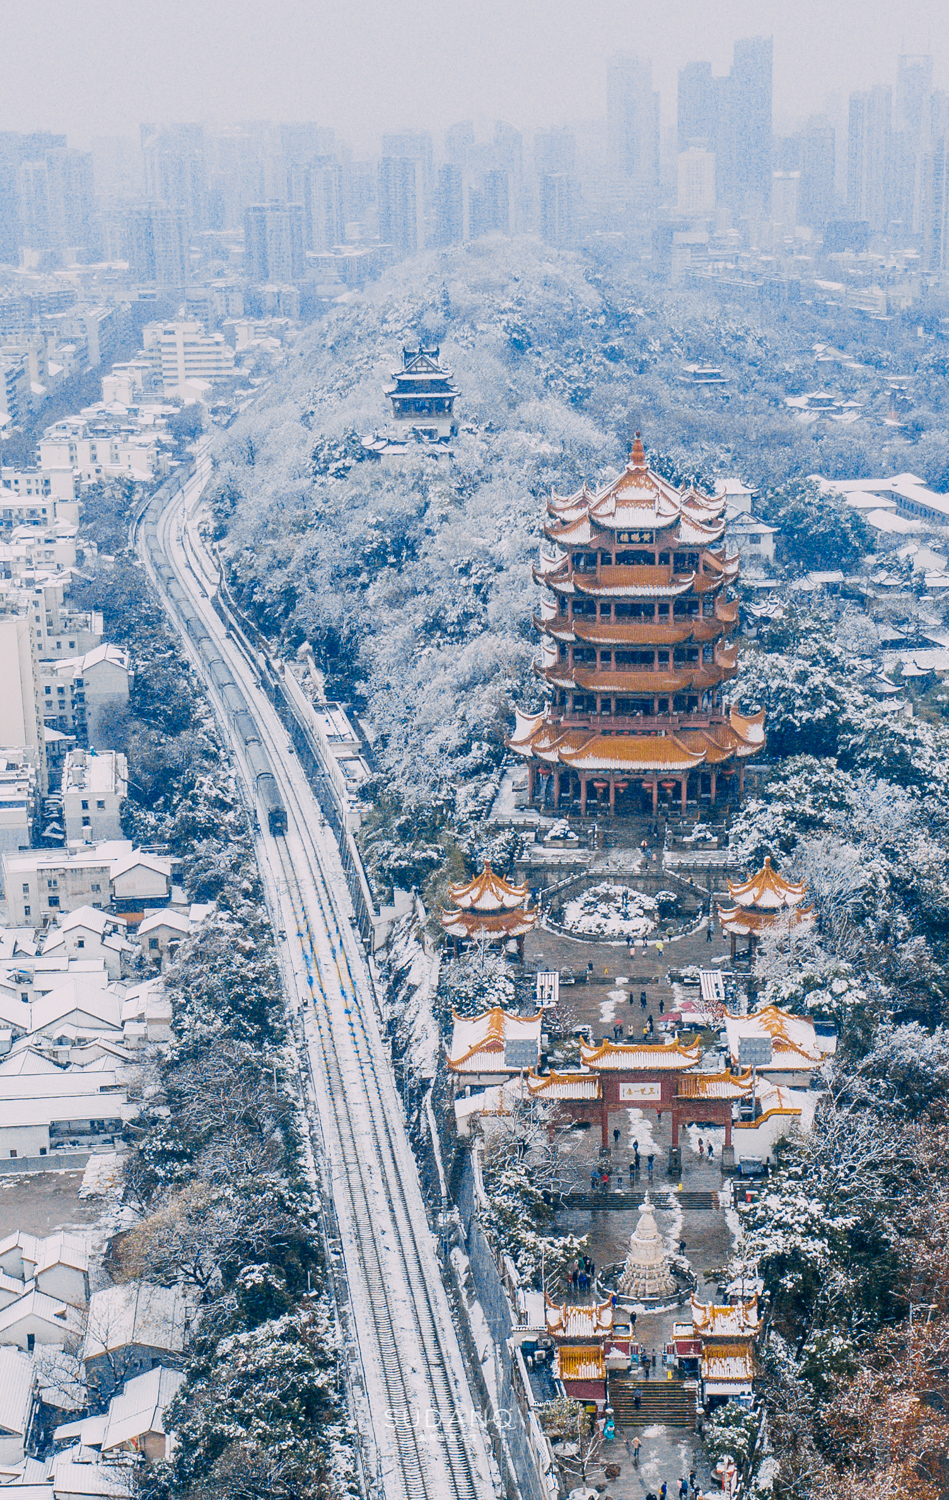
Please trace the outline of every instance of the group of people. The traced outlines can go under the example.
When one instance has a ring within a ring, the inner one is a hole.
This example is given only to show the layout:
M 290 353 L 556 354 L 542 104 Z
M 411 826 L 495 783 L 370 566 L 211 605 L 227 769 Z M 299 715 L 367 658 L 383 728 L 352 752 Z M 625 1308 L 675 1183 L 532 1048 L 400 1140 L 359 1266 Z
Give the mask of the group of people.
M 595 1276 L 595 1264 L 589 1256 L 581 1255 L 570 1263 L 568 1270 L 568 1278 L 572 1289 L 584 1294 L 592 1287 Z

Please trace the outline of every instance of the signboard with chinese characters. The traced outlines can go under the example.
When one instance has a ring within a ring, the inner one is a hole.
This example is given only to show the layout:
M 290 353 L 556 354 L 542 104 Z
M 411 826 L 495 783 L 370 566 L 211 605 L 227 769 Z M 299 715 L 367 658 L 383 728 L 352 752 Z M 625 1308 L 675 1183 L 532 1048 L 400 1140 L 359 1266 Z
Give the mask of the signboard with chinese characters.
M 619 1094 L 620 1102 L 631 1103 L 656 1103 L 661 1102 L 661 1084 L 657 1082 L 628 1082 L 619 1084 Z
M 654 534 L 653 530 L 639 529 L 634 530 L 625 530 L 617 532 L 617 541 L 621 543 L 629 543 L 652 544 L 654 540 Z

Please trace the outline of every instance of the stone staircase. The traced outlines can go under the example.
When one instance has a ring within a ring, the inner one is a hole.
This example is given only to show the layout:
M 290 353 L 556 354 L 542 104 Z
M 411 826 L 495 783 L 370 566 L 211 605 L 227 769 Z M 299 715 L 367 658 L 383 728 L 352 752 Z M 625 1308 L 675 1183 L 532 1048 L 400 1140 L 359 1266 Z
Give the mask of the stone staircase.
M 633 1380 L 623 1377 L 611 1376 L 609 1382 L 609 1399 L 617 1426 L 646 1426 L 658 1423 L 663 1425 L 690 1428 L 694 1426 L 696 1415 L 696 1392 L 694 1386 L 687 1386 L 681 1381 L 659 1377 L 648 1380 Z M 635 1410 L 634 1395 L 638 1392 L 640 1399 L 640 1410 Z
M 623 1191 L 613 1191 L 593 1192 L 588 1190 L 570 1192 L 563 1195 L 562 1203 L 565 1208 L 586 1210 L 603 1209 L 634 1211 L 641 1207 L 647 1186 L 657 1210 L 668 1209 L 669 1205 L 665 1196 L 666 1191 L 661 1182 L 649 1182 L 644 1175 L 643 1182 L 633 1192 Z M 675 1195 L 678 1206 L 685 1210 L 713 1210 L 719 1207 L 718 1194 L 713 1191 L 679 1191 Z

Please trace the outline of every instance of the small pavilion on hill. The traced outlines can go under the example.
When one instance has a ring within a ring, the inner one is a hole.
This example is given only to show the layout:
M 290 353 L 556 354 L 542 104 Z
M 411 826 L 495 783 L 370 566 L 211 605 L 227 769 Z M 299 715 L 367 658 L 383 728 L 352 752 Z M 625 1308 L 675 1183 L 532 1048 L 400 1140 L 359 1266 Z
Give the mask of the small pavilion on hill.
M 511 941 L 516 942 L 519 954 L 523 952 L 523 938 L 537 925 L 538 917 L 536 909 L 530 905 L 528 886 L 511 884 L 495 873 L 486 860 L 482 871 L 466 884 L 449 884 L 449 894 L 455 909 L 443 910 L 441 920 L 442 928 L 453 941 L 456 954 L 467 944 L 501 944 Z
M 731 959 L 735 960 L 737 939 L 743 937 L 748 939 L 748 955 L 752 954 L 755 944 L 765 934 L 782 926 L 807 929 L 816 923 L 816 913 L 811 905 L 803 905 L 807 896 L 807 885 L 788 882 L 772 867 L 770 856 L 766 856 L 762 868 L 744 882 L 727 882 L 731 906 L 719 906 L 718 911 L 722 931 L 729 933 L 731 944 Z

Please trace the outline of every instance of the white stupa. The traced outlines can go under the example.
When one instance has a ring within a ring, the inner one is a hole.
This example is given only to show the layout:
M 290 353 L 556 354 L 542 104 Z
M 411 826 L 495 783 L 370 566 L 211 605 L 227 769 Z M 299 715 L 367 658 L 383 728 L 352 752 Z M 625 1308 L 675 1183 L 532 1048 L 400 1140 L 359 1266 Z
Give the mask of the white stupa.
M 677 1284 L 671 1272 L 669 1255 L 665 1243 L 658 1230 L 649 1197 L 647 1193 L 637 1226 L 630 1238 L 629 1249 L 618 1287 L 619 1294 L 643 1301 L 660 1301 L 676 1294 Z

